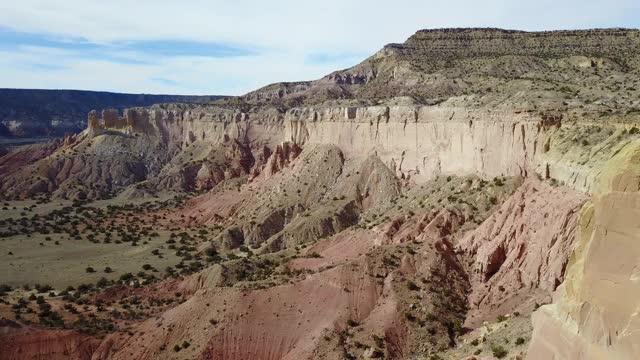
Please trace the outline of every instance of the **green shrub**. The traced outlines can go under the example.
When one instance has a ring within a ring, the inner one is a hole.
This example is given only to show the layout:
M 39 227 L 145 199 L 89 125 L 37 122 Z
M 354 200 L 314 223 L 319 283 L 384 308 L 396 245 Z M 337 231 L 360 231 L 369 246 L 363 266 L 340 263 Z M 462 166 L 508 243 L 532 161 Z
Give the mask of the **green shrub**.
M 408 289 L 413 291 L 417 291 L 420 290 L 420 287 L 413 282 L 414 281 L 409 280 L 408 279 L 406 284 Z
M 122 274 L 119 279 L 122 281 L 127 281 L 133 279 L 133 277 L 134 277 L 132 273 L 124 273 L 126 274 Z
M 103 277 L 99 279 L 96 284 L 97 287 L 102 288 L 106 287 L 109 283 L 107 279 Z
M 503 347 L 499 345 L 495 345 L 491 347 L 491 350 L 493 354 L 493 356 L 499 359 L 501 359 L 505 357 L 508 353 L 508 351 Z

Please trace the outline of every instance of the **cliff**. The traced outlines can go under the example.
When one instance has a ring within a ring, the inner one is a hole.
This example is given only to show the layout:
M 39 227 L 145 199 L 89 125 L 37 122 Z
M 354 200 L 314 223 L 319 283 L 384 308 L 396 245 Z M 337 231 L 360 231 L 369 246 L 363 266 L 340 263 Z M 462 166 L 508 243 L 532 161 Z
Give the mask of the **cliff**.
M 590 203 L 581 210 L 579 222 L 579 241 L 570 261 L 565 282 L 561 286 L 554 303 L 543 307 L 534 314 L 534 334 L 529 350 L 529 359 L 635 359 L 640 352 L 638 345 L 640 290 L 638 282 L 640 251 L 637 219 L 640 214 L 640 174 L 638 170 L 640 163 L 640 143 L 636 141 L 624 147 L 607 165 L 598 180 L 598 187 Z

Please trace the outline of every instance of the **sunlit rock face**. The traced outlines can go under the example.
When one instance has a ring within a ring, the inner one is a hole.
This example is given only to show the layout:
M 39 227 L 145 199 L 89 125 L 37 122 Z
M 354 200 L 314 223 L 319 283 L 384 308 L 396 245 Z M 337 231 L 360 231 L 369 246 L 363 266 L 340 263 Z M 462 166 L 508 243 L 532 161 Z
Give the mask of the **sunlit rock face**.
M 640 355 L 638 333 L 640 329 L 640 268 L 640 229 L 638 221 L 640 217 L 640 143 L 635 142 L 622 149 L 605 167 L 598 179 L 599 183 L 591 202 L 583 208 L 579 221 L 579 241 L 569 264 L 566 280 L 558 292 L 554 303 L 543 307 L 533 315 L 534 333 L 528 354 L 530 359 L 637 359 Z

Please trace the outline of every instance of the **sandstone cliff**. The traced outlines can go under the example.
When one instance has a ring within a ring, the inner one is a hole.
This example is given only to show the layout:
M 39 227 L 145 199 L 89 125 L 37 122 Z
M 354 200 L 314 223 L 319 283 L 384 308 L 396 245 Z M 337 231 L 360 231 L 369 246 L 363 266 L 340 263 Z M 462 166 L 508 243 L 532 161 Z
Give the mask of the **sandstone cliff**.
M 584 207 L 580 215 L 579 241 L 570 261 L 566 280 L 562 285 L 553 304 L 543 307 L 534 314 L 534 335 L 529 351 L 529 359 L 635 359 L 640 353 L 638 342 L 640 296 L 638 282 L 638 267 L 640 256 L 640 249 L 638 241 L 638 230 L 640 175 L 638 171 L 640 163 L 640 145 L 637 141 L 623 148 L 607 165 L 599 179 L 598 187 L 591 202 Z

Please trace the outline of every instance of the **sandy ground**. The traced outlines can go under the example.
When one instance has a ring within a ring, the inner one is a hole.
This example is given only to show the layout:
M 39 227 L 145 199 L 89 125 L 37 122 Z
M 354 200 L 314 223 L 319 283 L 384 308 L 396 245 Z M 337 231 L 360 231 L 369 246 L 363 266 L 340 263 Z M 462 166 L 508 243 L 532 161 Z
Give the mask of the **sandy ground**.
M 152 238 L 147 245 L 140 243 L 135 247 L 128 243 L 116 244 L 92 243 L 86 240 L 73 240 L 66 237 L 60 238 L 55 235 L 44 235 L 36 234 L 29 238 L 17 236 L 0 240 L 0 283 L 5 283 L 12 286 L 19 286 L 23 284 L 48 284 L 60 290 L 70 285 L 76 286 L 82 283 L 94 283 L 102 277 L 109 279 L 116 279 L 121 275 L 128 272 L 135 273 L 142 271 L 142 264 L 150 264 L 162 273 L 167 266 L 172 266 L 179 262 L 179 258 L 175 256 L 174 251 L 167 251 L 164 247 L 165 237 Z M 153 249 L 159 249 L 163 255 L 162 259 L 152 254 Z M 114 272 L 107 274 L 102 270 L 107 266 L 111 267 Z M 87 266 L 94 267 L 96 273 L 86 273 Z M 45 236 L 50 236 L 54 241 L 45 241 Z M 60 245 L 54 245 L 55 240 L 59 240 Z M 14 255 L 7 255 L 10 251 Z

